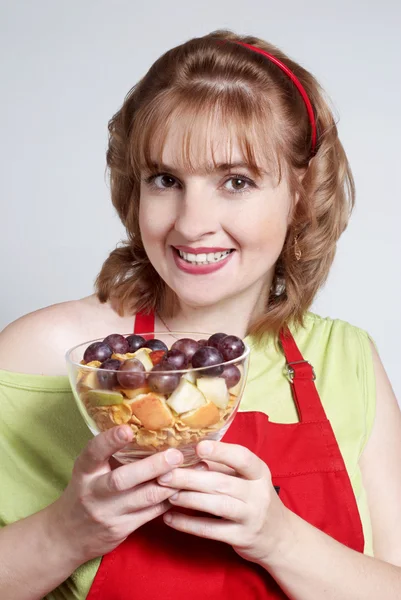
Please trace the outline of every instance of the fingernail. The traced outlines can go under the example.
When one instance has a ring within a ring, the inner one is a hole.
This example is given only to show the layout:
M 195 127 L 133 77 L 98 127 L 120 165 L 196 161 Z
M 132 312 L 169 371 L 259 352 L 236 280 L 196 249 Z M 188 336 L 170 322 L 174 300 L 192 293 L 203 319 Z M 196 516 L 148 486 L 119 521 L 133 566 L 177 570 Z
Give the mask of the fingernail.
M 118 440 L 123 442 L 128 441 L 128 436 L 127 432 L 125 428 L 119 428 L 117 431 L 117 436 Z
M 171 500 L 173 500 L 174 501 L 178 499 L 178 492 L 177 492 L 171 496 L 170 499 Z
M 171 515 L 168 513 L 166 513 L 163 518 L 166 523 L 171 523 L 173 519 Z
M 176 465 L 180 463 L 182 458 L 182 454 L 178 451 L 174 449 L 170 449 L 166 451 L 165 455 L 167 462 L 171 465 Z
M 199 448 L 198 453 L 200 455 L 207 456 L 211 454 L 212 452 L 213 446 L 211 442 L 207 441 L 204 441 L 199 444 Z
M 168 473 L 158 478 L 158 481 L 164 483 L 171 481 L 172 477 L 172 474 L 170 473 Z
M 200 471 L 204 471 L 208 470 L 208 466 L 203 463 L 199 463 L 193 468 L 196 470 Z

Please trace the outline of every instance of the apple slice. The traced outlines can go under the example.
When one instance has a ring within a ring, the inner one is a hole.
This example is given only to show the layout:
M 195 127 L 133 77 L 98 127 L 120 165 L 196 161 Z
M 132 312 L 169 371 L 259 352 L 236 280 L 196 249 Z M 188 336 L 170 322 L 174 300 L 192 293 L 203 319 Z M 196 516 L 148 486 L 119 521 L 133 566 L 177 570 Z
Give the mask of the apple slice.
M 191 383 L 186 378 L 182 378 L 176 390 L 172 393 L 166 403 L 178 414 L 184 413 L 195 409 L 205 404 L 206 400 L 203 394 L 195 385 Z
M 230 399 L 226 384 L 225 379 L 220 377 L 202 377 L 197 380 L 197 386 L 203 394 L 207 401 L 211 401 L 219 408 L 225 409 L 228 405 Z
M 164 396 L 153 393 L 139 395 L 134 401 L 130 402 L 131 413 L 138 419 L 139 419 L 145 429 L 156 431 L 174 425 L 174 418 L 166 403 Z
M 86 398 L 92 405 L 97 406 L 107 406 L 121 404 L 124 402 L 124 397 L 120 393 L 116 391 L 106 390 L 89 390 L 86 394 Z
M 93 371 L 85 372 L 84 372 L 81 378 L 78 383 L 79 386 L 82 391 L 84 391 L 92 389 L 96 389 L 99 385 L 98 379 L 97 377 L 97 373 L 94 369 Z
M 133 357 L 140 361 L 144 366 L 146 371 L 151 371 L 153 368 L 153 363 L 149 355 L 151 351 L 149 353 L 148 350 L 149 349 L 141 348 L 134 353 L 133 352 Z
M 150 393 L 152 390 L 148 387 L 140 387 L 142 388 L 132 389 L 126 389 L 120 388 L 119 391 L 130 400 L 134 399 L 135 398 L 139 395 Z
M 218 409 L 214 403 L 209 402 L 204 405 L 194 410 L 192 410 L 181 415 L 180 416 L 180 420 L 187 425 L 192 429 L 202 429 L 213 425 L 217 423 L 220 419 L 220 413 Z
M 194 384 L 196 383 L 196 379 L 195 372 L 191 371 L 186 372 L 182 377 L 191 383 Z

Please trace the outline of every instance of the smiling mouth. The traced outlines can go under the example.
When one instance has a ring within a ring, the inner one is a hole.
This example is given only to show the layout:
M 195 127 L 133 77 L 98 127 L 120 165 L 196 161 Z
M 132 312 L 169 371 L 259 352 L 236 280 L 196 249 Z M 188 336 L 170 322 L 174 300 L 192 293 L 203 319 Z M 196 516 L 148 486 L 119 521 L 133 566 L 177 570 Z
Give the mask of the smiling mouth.
M 222 251 L 206 253 L 197 253 L 197 254 L 185 252 L 174 247 L 173 246 L 173 250 L 177 253 L 180 258 L 189 264 L 196 265 L 206 265 L 215 264 L 227 258 L 227 256 L 234 252 L 234 249 Z

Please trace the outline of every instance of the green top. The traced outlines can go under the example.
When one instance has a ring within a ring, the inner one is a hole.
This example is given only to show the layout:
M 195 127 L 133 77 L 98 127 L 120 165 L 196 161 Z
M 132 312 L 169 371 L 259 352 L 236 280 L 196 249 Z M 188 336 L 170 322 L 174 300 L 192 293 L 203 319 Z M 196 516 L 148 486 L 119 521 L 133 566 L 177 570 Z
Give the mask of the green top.
M 0 393 L 1 411 L 0 432 L 1 495 L 0 508 L 0 526 L 6 525 L 36 512 L 55 500 L 66 486 L 70 477 L 74 460 L 84 447 L 91 436 L 77 408 L 66 377 L 30 375 L 0 371 Z M 363 487 L 358 461 L 372 428 L 375 410 L 375 385 L 370 340 L 367 333 L 342 321 L 322 318 L 309 313 L 305 319 L 305 327 L 292 332 L 303 356 L 313 364 L 317 377 L 316 384 L 327 415 L 331 422 L 346 464 L 361 515 L 365 538 L 365 553 L 372 555 L 372 534 L 366 495 Z M 287 423 L 297 421 L 297 415 L 288 381 L 283 374 L 284 358 L 275 350 L 273 341 L 269 339 L 260 348 L 248 337 L 247 342 L 251 347 L 251 358 L 248 380 L 240 410 L 259 410 L 267 413 L 272 421 Z M 46 597 L 47 600 L 82 600 L 87 596 L 101 559 L 95 559 L 81 566 L 72 576 Z

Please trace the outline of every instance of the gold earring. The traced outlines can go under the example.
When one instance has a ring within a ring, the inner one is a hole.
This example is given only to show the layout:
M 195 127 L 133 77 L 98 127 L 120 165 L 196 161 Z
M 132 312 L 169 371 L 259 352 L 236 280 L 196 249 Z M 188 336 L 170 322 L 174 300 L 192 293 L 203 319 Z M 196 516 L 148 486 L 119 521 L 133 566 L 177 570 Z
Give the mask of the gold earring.
M 296 235 L 294 239 L 294 254 L 296 261 L 299 261 L 301 259 L 302 255 L 301 249 L 299 247 L 298 243 L 298 239 L 299 235 Z

